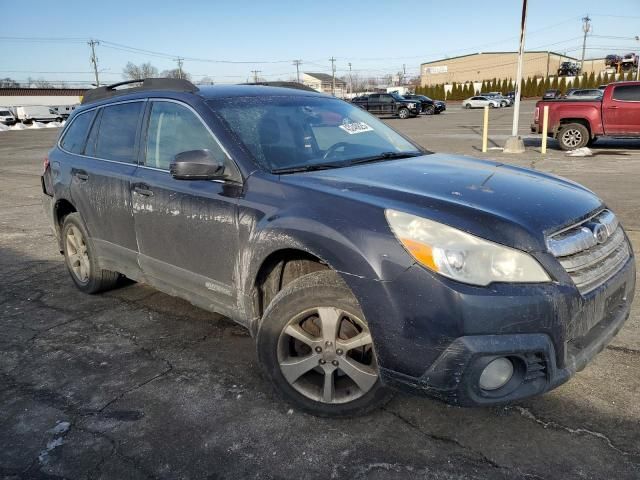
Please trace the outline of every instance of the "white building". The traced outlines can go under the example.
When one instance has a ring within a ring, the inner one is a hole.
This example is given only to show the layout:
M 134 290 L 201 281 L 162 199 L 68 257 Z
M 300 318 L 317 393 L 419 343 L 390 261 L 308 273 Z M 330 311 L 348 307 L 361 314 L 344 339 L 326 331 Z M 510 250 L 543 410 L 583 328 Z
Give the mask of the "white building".
M 0 88 L 0 106 L 5 106 L 9 107 L 35 105 L 54 106 L 76 105 L 81 103 L 84 94 L 87 89 L 71 89 L 49 88 Z
M 302 83 L 307 86 L 321 93 L 333 94 L 337 97 L 344 98 L 347 92 L 347 87 L 346 83 L 338 78 L 335 78 L 335 91 L 332 92 L 333 79 L 331 75 L 324 73 L 308 73 L 303 73 Z

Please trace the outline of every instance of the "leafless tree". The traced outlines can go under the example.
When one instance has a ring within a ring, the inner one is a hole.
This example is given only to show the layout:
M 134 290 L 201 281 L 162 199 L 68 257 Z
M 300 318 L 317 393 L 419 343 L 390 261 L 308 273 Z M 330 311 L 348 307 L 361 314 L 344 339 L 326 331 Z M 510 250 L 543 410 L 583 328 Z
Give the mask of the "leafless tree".
M 175 69 L 165 70 L 162 72 L 160 76 L 164 78 L 174 78 L 178 79 L 180 78 L 184 79 L 189 80 L 191 79 L 191 75 L 183 70 L 181 73 L 180 69 L 176 68 Z
M 145 63 L 137 65 L 129 61 L 123 70 L 123 77 L 128 80 L 141 80 L 147 78 L 151 78 L 158 77 L 158 69 L 150 63 Z
M 13 79 L 8 77 L 7 77 L 0 79 L 0 88 L 14 88 L 19 87 L 19 83 Z
M 37 79 L 32 83 L 34 84 L 36 88 L 52 88 L 53 86 L 51 83 L 41 78 Z

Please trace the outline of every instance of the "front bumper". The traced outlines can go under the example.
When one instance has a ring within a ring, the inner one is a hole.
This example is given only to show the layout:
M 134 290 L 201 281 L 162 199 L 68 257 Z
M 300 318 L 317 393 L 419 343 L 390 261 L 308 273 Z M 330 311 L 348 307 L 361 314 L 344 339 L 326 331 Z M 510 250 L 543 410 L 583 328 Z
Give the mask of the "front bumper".
M 503 404 L 546 392 L 567 381 L 574 373 L 583 369 L 592 358 L 606 346 L 622 327 L 628 317 L 635 287 L 635 265 L 633 255 L 621 270 L 598 288 L 585 296 L 581 295 L 574 286 L 559 283 L 518 285 L 494 285 L 488 288 L 472 287 L 444 279 L 418 266 L 414 266 L 391 282 L 375 282 L 379 290 L 359 299 L 373 334 L 382 382 L 397 389 L 434 397 L 455 405 L 472 406 Z M 489 360 L 503 356 L 510 358 L 517 367 L 515 381 L 494 392 L 483 391 L 478 385 L 480 373 Z M 355 293 L 359 298 L 362 290 L 356 283 Z M 370 284 L 365 288 L 376 288 Z

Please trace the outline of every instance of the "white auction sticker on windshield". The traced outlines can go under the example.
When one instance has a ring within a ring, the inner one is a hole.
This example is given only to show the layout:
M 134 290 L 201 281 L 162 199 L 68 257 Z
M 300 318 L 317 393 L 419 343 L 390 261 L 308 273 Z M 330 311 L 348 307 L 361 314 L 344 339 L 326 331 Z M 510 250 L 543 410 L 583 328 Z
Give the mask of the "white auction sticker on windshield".
M 374 129 L 364 122 L 352 122 L 348 123 L 344 123 L 338 126 L 349 134 L 354 134 L 372 131 Z

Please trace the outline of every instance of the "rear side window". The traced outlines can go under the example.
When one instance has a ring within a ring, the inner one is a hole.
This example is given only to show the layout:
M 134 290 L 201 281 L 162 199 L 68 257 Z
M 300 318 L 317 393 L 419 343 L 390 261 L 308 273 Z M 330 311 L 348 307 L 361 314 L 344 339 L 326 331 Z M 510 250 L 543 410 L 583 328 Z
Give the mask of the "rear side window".
M 93 110 L 88 112 L 77 115 L 67 130 L 61 142 L 61 147 L 66 151 L 77 154 L 82 154 L 87 134 L 95 113 L 95 111 Z
M 614 87 L 613 98 L 614 100 L 631 101 L 640 101 L 640 85 L 623 85 Z
M 103 107 L 98 131 L 96 140 L 95 153 L 95 157 L 111 160 L 132 163 L 136 163 L 135 152 L 135 146 L 137 129 L 140 116 L 143 106 L 143 102 L 132 102 Z
M 146 156 L 145 165 L 167 171 L 176 154 L 188 151 L 206 149 L 210 151 L 215 157 L 225 161 L 226 157 L 218 143 L 196 115 L 189 109 L 181 105 L 171 102 L 154 101 L 152 107 L 149 122 L 146 144 Z

